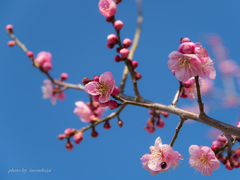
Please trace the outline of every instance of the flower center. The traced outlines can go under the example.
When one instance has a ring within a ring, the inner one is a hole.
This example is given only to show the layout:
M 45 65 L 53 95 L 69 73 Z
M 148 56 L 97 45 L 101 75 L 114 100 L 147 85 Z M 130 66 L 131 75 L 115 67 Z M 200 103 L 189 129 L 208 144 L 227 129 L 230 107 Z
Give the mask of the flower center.
M 103 94 L 107 93 L 108 87 L 109 86 L 105 85 L 101 84 L 100 87 L 101 94 L 102 92 Z
M 208 164 L 208 158 L 204 156 L 201 156 L 200 161 L 201 164 Z
M 102 8 L 105 10 L 108 8 L 109 8 L 109 2 L 107 0 L 103 0 L 103 2 L 102 0 L 100 4 L 99 4 L 101 7 Z
M 182 67 L 187 67 L 189 63 L 189 60 L 184 58 L 183 58 L 180 63 L 179 65 L 182 69 Z

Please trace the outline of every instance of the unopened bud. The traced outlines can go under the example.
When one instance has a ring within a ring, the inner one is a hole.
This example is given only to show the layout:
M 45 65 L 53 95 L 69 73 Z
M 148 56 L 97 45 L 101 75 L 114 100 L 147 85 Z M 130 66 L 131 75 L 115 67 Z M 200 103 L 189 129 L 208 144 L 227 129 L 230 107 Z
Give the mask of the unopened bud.
M 93 126 L 91 136 L 94 138 L 98 137 L 98 133 L 96 131 L 94 127 Z
M 61 140 L 67 137 L 66 136 L 65 134 L 59 134 L 58 137 L 59 140 Z
M 73 148 L 73 144 L 69 141 L 67 141 L 66 148 L 67 150 L 71 151 Z
M 104 127 L 103 125 L 104 129 L 108 129 L 107 130 L 111 128 L 111 123 L 110 125 L 109 120 L 108 120 L 104 123 Z
M 88 78 L 86 77 L 82 79 L 83 86 L 84 85 L 85 85 L 89 83 L 90 82 L 92 81 Z

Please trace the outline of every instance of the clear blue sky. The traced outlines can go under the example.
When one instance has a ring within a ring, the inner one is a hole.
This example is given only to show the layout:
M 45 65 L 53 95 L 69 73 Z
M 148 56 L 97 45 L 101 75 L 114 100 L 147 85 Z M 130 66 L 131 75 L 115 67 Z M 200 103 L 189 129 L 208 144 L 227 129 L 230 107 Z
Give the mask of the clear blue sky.
M 142 155 L 149 152 L 149 146 L 153 145 L 156 138 L 160 136 L 165 144 L 170 143 L 179 120 L 178 116 L 172 115 L 165 120 L 165 129 L 157 129 L 155 133 L 149 134 L 143 129 L 149 116 L 147 109 L 128 105 L 119 117 L 125 122 L 122 128 L 117 127 L 117 119 L 111 120 L 112 128 L 108 130 L 103 129 L 102 125 L 96 126 L 100 136 L 95 139 L 90 136 L 90 131 L 84 132 L 84 139 L 80 145 L 75 145 L 74 149 L 70 152 L 65 149 L 65 142 L 57 140 L 57 136 L 69 127 L 78 129 L 85 126 L 73 112 L 75 107 L 74 102 L 81 100 L 87 102 L 89 97 L 85 92 L 74 90 L 66 90 L 66 100 L 59 102 L 54 106 L 47 100 L 42 99 L 41 85 L 46 77 L 31 65 L 30 61 L 19 47 L 8 48 L 7 43 L 10 38 L 5 31 L 5 25 L 14 24 L 14 32 L 17 36 L 28 48 L 36 54 L 41 51 L 48 51 L 52 53 L 53 70 L 49 73 L 55 78 L 59 78 L 61 72 L 67 72 L 69 76 L 68 83 L 80 83 L 83 77 L 92 77 L 107 71 L 112 71 L 117 86 L 120 82 L 124 65 L 113 61 L 116 50 L 109 50 L 106 46 L 106 39 L 107 35 L 115 32 L 113 28 L 98 11 L 98 0 L 84 1 L 77 0 L 65 1 L 8 0 L 0 2 L 0 75 L 1 79 L 0 98 L 0 133 L 1 139 L 0 160 L 0 180 L 28 180 L 77 179 L 86 180 L 159 179 L 202 179 L 209 178 L 194 173 L 188 162 L 189 157 L 188 148 L 193 144 L 211 146 L 211 141 L 206 135 L 211 128 L 197 122 L 184 124 L 178 138 L 173 147 L 183 155 L 184 160 L 175 171 L 160 174 L 153 176 L 142 168 L 140 160 Z M 134 57 L 139 63 L 137 70 L 144 77 L 138 82 L 140 94 L 146 99 L 165 104 L 170 104 L 178 87 L 178 82 L 167 66 L 168 54 L 178 48 L 180 37 L 188 37 L 194 42 L 200 42 L 210 50 L 204 37 L 208 33 L 216 33 L 221 36 L 225 44 L 229 49 L 229 57 L 239 62 L 240 2 L 236 0 L 228 1 L 223 0 L 199 1 L 151 1 L 143 0 L 143 13 L 144 19 L 140 43 Z M 120 19 L 125 23 L 121 33 L 121 39 L 128 38 L 133 39 L 136 27 L 137 10 L 134 0 L 124 0 L 118 6 L 116 20 Z M 225 122 L 236 125 L 238 108 L 209 112 L 210 116 Z M 213 172 L 211 178 L 218 179 L 236 179 L 239 175 L 239 168 L 228 172 L 222 164 L 218 171 Z M 10 168 L 19 169 L 50 168 L 51 173 L 7 173 Z M 133 96 L 132 85 L 129 78 L 125 93 Z M 178 105 L 191 104 L 189 100 L 181 99 Z M 216 86 L 222 87 L 217 73 Z M 106 114 L 112 113 L 109 109 Z M 213 54 L 209 52 L 214 60 Z

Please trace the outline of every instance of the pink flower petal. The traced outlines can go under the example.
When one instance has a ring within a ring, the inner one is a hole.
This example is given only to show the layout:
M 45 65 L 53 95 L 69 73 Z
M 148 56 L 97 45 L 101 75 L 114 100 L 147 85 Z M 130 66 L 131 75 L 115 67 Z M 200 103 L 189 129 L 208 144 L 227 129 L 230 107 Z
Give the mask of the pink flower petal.
M 155 142 L 155 147 L 158 151 L 162 145 L 162 141 L 160 137 L 158 137 Z
M 98 82 L 92 81 L 94 82 L 89 82 L 89 83 L 85 85 L 85 90 L 88 94 L 95 95 L 99 95 L 102 93 L 99 91 L 100 85 Z

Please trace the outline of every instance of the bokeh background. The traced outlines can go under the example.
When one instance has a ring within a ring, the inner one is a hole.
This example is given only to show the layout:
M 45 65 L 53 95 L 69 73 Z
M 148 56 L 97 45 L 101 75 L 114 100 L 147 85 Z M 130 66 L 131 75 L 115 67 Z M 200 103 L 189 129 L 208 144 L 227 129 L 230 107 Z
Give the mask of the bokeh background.
M 36 180 L 69 179 L 92 180 L 101 179 L 105 180 L 140 179 L 208 179 L 190 167 L 188 149 L 191 144 L 211 146 L 212 138 L 211 134 L 212 128 L 197 122 L 186 123 L 181 130 L 178 138 L 173 147 L 182 154 L 184 159 L 175 171 L 160 174 L 153 176 L 143 168 L 140 159 L 142 155 L 149 152 L 149 146 L 153 145 L 159 135 L 166 144 L 170 143 L 179 120 L 177 116 L 171 115 L 165 120 L 165 127 L 152 134 L 147 133 L 143 128 L 150 116 L 147 109 L 128 105 L 120 116 L 124 123 L 123 127 L 119 128 L 117 124 L 117 118 L 111 120 L 112 128 L 108 130 L 103 129 L 102 124 L 95 127 L 99 134 L 96 139 L 92 138 L 89 131 L 84 132 L 84 140 L 71 151 L 67 151 L 65 147 L 65 140 L 61 141 L 56 137 L 69 127 L 79 129 L 87 124 L 82 123 L 73 112 L 76 100 L 89 101 L 87 93 L 70 89 L 66 91 L 66 100 L 58 102 L 55 106 L 51 104 L 49 99 L 43 101 L 41 89 L 45 76 L 38 69 L 34 68 L 24 52 L 18 47 L 8 47 L 7 42 L 11 39 L 5 31 L 6 24 L 13 24 L 15 34 L 28 48 L 36 54 L 41 51 L 47 51 L 52 53 L 53 70 L 49 73 L 57 80 L 61 73 L 65 72 L 69 74 L 68 83 L 80 83 L 83 77 L 92 77 L 107 71 L 112 71 L 117 86 L 120 82 L 124 66 L 123 62 L 117 63 L 112 59 L 116 53 L 115 49 L 109 50 L 106 46 L 106 36 L 114 32 L 112 25 L 106 22 L 104 16 L 98 11 L 98 0 L 87 1 L 80 0 L 58 1 L 40 0 L 6 0 L 0 2 L 0 75 L 1 79 L 0 98 L 0 135 L 1 139 L 0 158 L 0 180 Z M 144 77 L 138 82 L 139 90 L 143 98 L 164 104 L 170 104 L 178 88 L 178 81 L 167 67 L 168 55 L 171 51 L 177 50 L 181 37 L 188 37 L 194 42 L 201 42 L 209 51 L 210 56 L 215 59 L 206 37 L 207 33 L 215 33 L 221 36 L 225 46 L 229 49 L 228 56 L 239 64 L 240 1 L 235 0 L 227 1 L 223 0 L 199 1 L 152 1 L 142 0 L 144 20 L 139 45 L 134 57 L 139 63 L 137 70 Z M 124 0 L 118 7 L 116 18 L 124 21 L 124 26 L 121 32 L 121 38 L 133 38 L 136 29 L 137 7 L 134 0 Z M 219 101 L 215 104 L 209 104 L 209 116 L 233 125 L 237 125 L 239 107 L 224 109 Z M 222 164 L 218 171 L 213 172 L 210 178 L 219 179 L 235 179 L 239 177 L 239 168 L 228 172 Z M 45 168 L 51 169 L 50 173 L 34 173 L 28 172 L 30 168 L 34 169 Z M 130 78 L 126 85 L 125 94 L 134 95 Z M 192 106 L 193 101 L 186 99 L 181 99 L 178 106 Z M 223 88 L 222 83 L 218 72 L 214 82 L 216 87 Z M 27 173 L 18 172 L 7 173 L 10 168 L 17 169 L 27 168 Z M 110 114 L 112 110 L 108 110 L 105 115 Z M 205 101 L 210 99 L 206 96 Z

